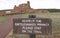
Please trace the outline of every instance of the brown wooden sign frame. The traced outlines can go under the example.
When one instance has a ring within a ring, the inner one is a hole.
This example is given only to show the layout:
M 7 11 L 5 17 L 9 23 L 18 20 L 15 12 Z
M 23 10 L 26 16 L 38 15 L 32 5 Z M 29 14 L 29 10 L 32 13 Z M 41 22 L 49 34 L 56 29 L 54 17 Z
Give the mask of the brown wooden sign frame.
M 13 21 L 13 33 L 18 34 L 36 34 L 45 35 L 52 34 L 52 20 L 48 18 L 14 18 Z

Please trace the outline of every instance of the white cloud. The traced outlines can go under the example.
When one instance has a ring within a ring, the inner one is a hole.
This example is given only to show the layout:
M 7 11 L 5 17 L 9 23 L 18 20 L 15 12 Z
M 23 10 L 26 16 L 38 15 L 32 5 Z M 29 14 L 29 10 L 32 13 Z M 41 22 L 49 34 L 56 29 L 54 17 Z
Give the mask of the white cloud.
M 34 1 L 31 0 L 31 7 L 34 8 L 60 8 L 59 2 L 60 3 L 60 2 L 56 1 L 58 0 L 40 0 L 42 1 L 38 0 Z
M 56 8 L 60 9 L 60 0 L 29 0 L 30 2 L 31 3 L 31 7 L 36 9 L 39 8 Z M 14 7 L 14 5 L 17 5 L 18 7 L 19 4 L 26 3 L 28 0 L 0 0 L 0 10 L 5 9 L 10 9 Z

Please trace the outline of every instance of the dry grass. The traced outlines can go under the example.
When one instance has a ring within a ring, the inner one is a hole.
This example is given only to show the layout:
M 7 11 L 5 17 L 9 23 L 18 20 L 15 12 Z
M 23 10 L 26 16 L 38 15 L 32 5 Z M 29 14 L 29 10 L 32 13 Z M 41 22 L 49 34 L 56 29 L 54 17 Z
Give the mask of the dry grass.
M 45 13 L 47 14 L 40 13 L 36 13 L 33 15 L 36 15 L 36 18 L 48 18 L 52 19 L 52 35 L 36 35 L 36 38 L 60 38 L 60 13 Z M 18 35 L 19 34 L 14 34 L 13 37 L 16 38 L 29 38 L 29 35 L 22 34 Z M 28 18 L 28 15 L 31 15 L 29 14 L 19 14 L 20 18 Z M 33 14 L 33 13 L 32 12 L 32 14 Z

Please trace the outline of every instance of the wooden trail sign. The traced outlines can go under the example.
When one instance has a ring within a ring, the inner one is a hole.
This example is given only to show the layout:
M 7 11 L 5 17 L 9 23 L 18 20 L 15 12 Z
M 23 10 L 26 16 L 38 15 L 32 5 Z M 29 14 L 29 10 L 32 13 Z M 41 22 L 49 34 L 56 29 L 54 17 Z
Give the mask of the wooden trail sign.
M 13 21 L 13 33 L 18 34 L 36 34 L 45 35 L 52 34 L 52 25 L 51 24 L 52 20 L 47 18 L 14 18 Z

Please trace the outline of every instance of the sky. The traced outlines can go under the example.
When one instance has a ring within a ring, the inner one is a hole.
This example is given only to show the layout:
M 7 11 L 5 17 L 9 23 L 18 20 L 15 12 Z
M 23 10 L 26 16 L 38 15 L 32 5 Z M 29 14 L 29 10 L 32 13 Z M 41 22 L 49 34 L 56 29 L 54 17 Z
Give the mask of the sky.
M 31 8 L 36 9 L 54 9 L 52 8 L 56 9 L 60 9 L 60 0 L 0 0 L 0 10 L 9 9 L 13 9 L 14 5 L 18 6 L 18 5 L 23 3 L 27 3 L 27 1 L 30 1 L 30 4 Z

